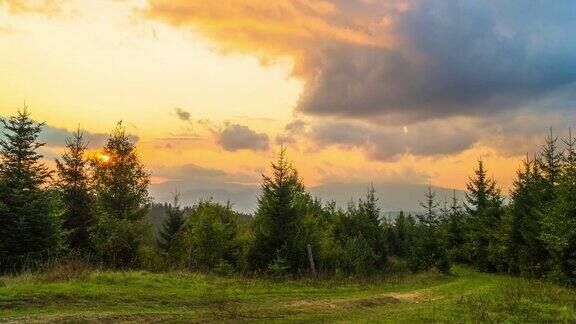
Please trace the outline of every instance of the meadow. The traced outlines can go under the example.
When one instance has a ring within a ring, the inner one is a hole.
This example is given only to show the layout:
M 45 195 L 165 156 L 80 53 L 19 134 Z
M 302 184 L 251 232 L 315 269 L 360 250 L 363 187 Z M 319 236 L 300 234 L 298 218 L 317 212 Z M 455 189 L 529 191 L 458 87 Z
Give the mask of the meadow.
M 116 271 L 79 270 L 72 273 L 68 270 L 58 269 L 38 274 L 30 273 L 0 277 L 0 322 L 59 322 L 95 321 L 99 322 L 146 321 L 206 321 L 210 322 L 233 321 L 264 321 L 268 322 L 303 321 L 330 321 L 427 322 L 431 321 L 450 322 L 576 322 L 576 290 L 541 281 L 478 272 L 466 267 L 454 266 L 450 275 L 431 272 L 359 279 L 344 278 L 316 279 L 309 278 L 291 279 L 228 277 L 184 272 L 154 273 L 139 271 L 120 272 Z

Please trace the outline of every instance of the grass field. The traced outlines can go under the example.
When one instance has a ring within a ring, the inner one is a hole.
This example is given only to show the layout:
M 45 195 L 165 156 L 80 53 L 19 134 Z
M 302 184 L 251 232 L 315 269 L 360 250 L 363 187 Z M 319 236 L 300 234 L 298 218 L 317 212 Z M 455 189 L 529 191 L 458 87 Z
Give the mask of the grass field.
M 0 321 L 54 322 L 101 321 L 293 321 L 373 321 L 396 322 L 431 321 L 483 321 L 534 322 L 553 321 L 576 322 L 576 290 L 562 288 L 552 284 L 497 275 L 479 273 L 466 268 L 455 267 L 452 275 L 446 276 L 429 273 L 367 280 L 290 280 L 279 281 L 260 279 L 226 278 L 184 273 L 155 274 L 144 272 L 91 272 L 78 279 L 60 280 L 42 275 L 27 275 L 0 278 Z

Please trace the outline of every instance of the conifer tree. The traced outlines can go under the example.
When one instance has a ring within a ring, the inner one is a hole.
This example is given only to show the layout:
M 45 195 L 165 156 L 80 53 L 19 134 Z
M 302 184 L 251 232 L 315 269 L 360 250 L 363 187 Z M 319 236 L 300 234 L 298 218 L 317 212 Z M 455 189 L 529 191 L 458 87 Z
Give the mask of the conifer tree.
M 540 149 L 540 158 L 537 160 L 538 166 L 548 184 L 547 188 L 547 192 L 549 196 L 553 195 L 554 186 L 556 185 L 561 173 L 563 153 L 558 147 L 558 137 L 553 135 L 552 128 L 545 140 L 545 144 Z M 547 197 L 547 199 L 552 199 L 551 197 Z
M 376 196 L 376 191 L 372 183 L 370 184 L 367 192 L 365 198 L 359 201 L 358 208 L 359 217 L 356 223 L 356 227 L 361 238 L 363 238 L 371 248 L 375 257 L 375 268 L 381 268 L 387 263 L 387 249 L 385 224 L 383 224 L 380 218 L 380 209 L 378 206 L 378 199 Z
M 4 127 L 4 138 L 0 142 L 0 190 L 0 235 L 2 243 L 0 247 L 0 266 L 4 271 L 11 270 L 17 270 L 25 261 L 38 261 L 46 256 L 59 250 L 61 241 L 57 211 L 53 200 L 44 187 L 51 174 L 48 168 L 41 162 L 42 156 L 36 151 L 45 144 L 37 141 L 44 124 L 34 122 L 31 118 L 26 106 L 15 116 L 1 120 Z
M 263 176 L 262 192 L 258 200 L 258 206 L 253 224 L 253 232 L 254 238 L 248 262 L 253 270 L 266 270 L 275 265 L 287 267 L 287 271 L 294 273 L 299 271 L 307 259 L 306 253 L 303 242 L 298 242 L 298 233 L 303 214 L 298 213 L 297 202 L 299 197 L 305 194 L 305 190 L 296 170 L 286 159 L 286 149 L 282 147 L 276 161 L 272 165 L 272 176 Z
M 482 160 L 479 160 L 478 167 L 475 171 L 475 177 L 470 179 L 467 185 L 468 192 L 466 194 L 467 203 L 466 208 L 469 215 L 469 231 L 466 246 L 466 251 L 470 263 L 476 267 L 485 271 L 496 271 L 496 265 L 494 261 L 499 258 L 491 252 L 493 252 L 490 246 L 496 235 L 496 230 L 500 224 L 503 211 L 503 200 L 500 191 L 496 186 L 496 182 L 488 177 Z
M 408 258 L 412 253 L 412 249 L 414 244 L 415 236 L 415 221 L 413 217 L 409 215 L 406 215 L 402 210 L 396 218 L 392 226 L 391 237 L 392 244 L 390 249 L 392 254 L 401 258 Z
M 444 242 L 451 260 L 458 262 L 465 262 L 465 255 L 463 249 L 466 237 L 466 222 L 462 204 L 459 201 L 456 195 L 456 190 L 454 189 L 450 201 L 441 212 L 444 214 L 443 230 Z
M 523 168 L 519 170 L 511 192 L 511 202 L 503 228 L 506 232 L 506 255 L 509 263 L 508 272 L 529 277 L 542 277 L 547 270 L 547 261 L 549 256 L 540 237 L 543 211 L 545 203 L 544 198 L 546 194 L 546 181 L 542 175 L 537 162 L 527 157 L 523 162 Z
M 165 254 L 169 251 L 172 245 L 174 239 L 184 223 L 184 212 L 181 208 L 178 201 L 179 199 L 179 192 L 174 195 L 174 203 L 168 206 L 159 234 L 159 237 L 157 241 L 158 246 Z
M 547 206 L 544 216 L 541 237 L 545 243 L 547 249 L 551 255 L 551 269 L 549 275 L 552 279 L 571 285 L 576 285 L 576 139 L 572 138 L 571 131 L 569 137 L 570 138 L 566 141 L 567 149 L 563 159 L 563 164 L 562 173 L 558 180 L 558 184 L 555 190 L 555 196 L 552 204 Z
M 418 218 L 420 223 L 428 227 L 435 227 L 439 225 L 439 218 L 437 214 L 437 209 L 440 205 L 436 199 L 436 192 L 432 191 L 431 185 L 429 185 L 425 194 L 425 202 L 419 202 L 420 206 L 424 208 L 425 212 L 421 214 L 418 214 Z
M 90 249 L 89 228 L 93 225 L 94 219 L 94 200 L 91 188 L 88 160 L 86 158 L 86 154 L 87 144 L 84 139 L 84 134 L 78 129 L 73 135 L 66 140 L 66 150 L 56 162 L 57 170 L 57 179 L 55 186 L 60 195 L 60 199 L 64 206 L 63 221 L 62 226 L 68 233 L 69 246 L 74 249 L 85 251 Z
M 148 213 L 150 201 L 148 193 L 149 175 L 136 152 L 135 144 L 125 130 L 120 121 L 108 139 L 100 155 L 90 161 L 93 168 L 93 180 L 98 214 L 96 223 L 92 230 L 91 238 L 95 248 L 106 265 L 117 268 L 132 266 L 137 262 L 137 253 L 140 246 L 143 242 L 149 239 L 150 230 L 145 218 Z
M 419 222 L 416 228 L 416 236 L 412 253 L 410 257 L 410 265 L 413 271 L 428 270 L 434 267 L 443 272 L 447 273 L 450 269 L 450 263 L 444 246 L 441 240 L 439 230 L 439 218 L 437 212 L 439 204 L 436 200 L 436 195 L 429 184 L 425 197 L 425 201 L 419 204 L 425 209 L 424 213 L 418 215 Z

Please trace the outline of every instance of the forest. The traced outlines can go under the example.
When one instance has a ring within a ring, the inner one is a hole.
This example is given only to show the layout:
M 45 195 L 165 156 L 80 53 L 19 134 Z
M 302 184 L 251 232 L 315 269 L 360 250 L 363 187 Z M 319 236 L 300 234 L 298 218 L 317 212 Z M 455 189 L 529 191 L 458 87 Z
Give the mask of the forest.
M 27 271 L 41 271 L 50 265 L 76 259 L 101 269 L 123 270 L 140 269 L 152 272 L 185 271 L 230 276 L 287 278 L 320 277 L 327 278 L 376 277 L 399 272 L 421 273 L 431 271 L 449 274 L 458 264 L 483 272 L 498 273 L 553 282 L 568 286 L 576 286 L 576 140 L 569 131 L 564 139 L 550 132 L 537 152 L 528 153 L 509 193 L 503 193 L 481 159 L 468 180 L 465 199 L 461 202 L 455 195 L 448 201 L 442 201 L 430 187 L 421 202 L 422 212 L 413 214 L 400 213 L 392 220 L 382 219 L 378 204 L 378 194 L 369 183 L 364 197 L 341 208 L 308 193 L 296 169 L 288 160 L 286 147 L 282 147 L 271 167 L 270 175 L 263 175 L 257 209 L 251 216 L 236 212 L 233 205 L 204 200 L 192 206 L 180 206 L 177 193 L 156 230 L 149 216 L 153 201 L 148 192 L 150 174 L 139 158 L 135 143 L 120 122 L 111 133 L 104 146 L 95 153 L 89 151 L 82 130 L 77 130 L 66 142 L 66 150 L 56 161 L 54 171 L 45 164 L 39 150 L 44 145 L 37 139 L 44 125 L 34 121 L 25 107 L 9 118 L 3 119 L 4 133 L 0 142 L 0 273 L 13 275 Z

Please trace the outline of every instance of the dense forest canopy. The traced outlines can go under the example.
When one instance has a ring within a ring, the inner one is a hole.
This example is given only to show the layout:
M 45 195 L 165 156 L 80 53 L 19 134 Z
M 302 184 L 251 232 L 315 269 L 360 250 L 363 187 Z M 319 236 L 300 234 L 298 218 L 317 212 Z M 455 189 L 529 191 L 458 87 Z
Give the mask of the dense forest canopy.
M 550 133 L 539 150 L 524 159 L 509 196 L 502 192 L 481 159 L 468 181 L 465 200 L 458 199 L 455 190 L 449 199 L 441 199 L 430 185 L 421 202 L 422 212 L 400 212 L 394 217 L 385 217 L 378 204 L 378 194 L 372 185 L 367 185 L 366 195 L 342 208 L 314 196 L 306 189 L 296 168 L 289 161 L 286 148 L 282 147 L 267 176 L 263 176 L 257 211 L 251 215 L 236 212 L 233 205 L 204 200 L 192 206 L 180 206 L 177 192 L 173 204 L 153 204 L 149 194 L 150 174 L 138 156 L 135 144 L 120 121 L 100 150 L 91 153 L 80 129 L 65 142 L 66 149 L 56 161 L 56 170 L 49 170 L 38 150 L 44 145 L 37 139 L 44 124 L 35 122 L 25 107 L 12 117 L 2 120 L 5 129 L 0 144 L 0 272 L 9 273 L 40 267 L 49 260 L 79 254 L 96 265 L 108 268 L 143 268 L 151 270 L 184 269 L 203 272 L 257 274 L 276 276 L 333 275 L 378 275 L 402 268 L 415 272 L 433 269 L 448 273 L 453 263 L 463 263 L 488 272 L 500 272 L 576 285 L 576 138 L 569 132 L 565 139 Z

